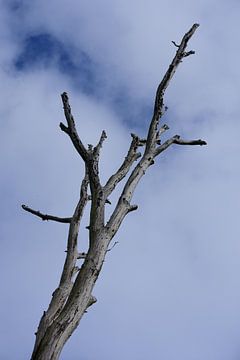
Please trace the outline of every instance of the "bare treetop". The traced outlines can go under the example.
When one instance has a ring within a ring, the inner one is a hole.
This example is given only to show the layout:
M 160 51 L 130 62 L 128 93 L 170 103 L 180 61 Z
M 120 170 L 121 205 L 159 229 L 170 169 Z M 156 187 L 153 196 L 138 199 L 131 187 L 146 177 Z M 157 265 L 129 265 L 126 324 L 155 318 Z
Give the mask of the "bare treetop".
M 85 164 L 85 175 L 81 184 L 80 197 L 72 217 L 61 218 L 52 215 L 44 214 L 25 205 L 21 205 L 24 210 L 44 220 L 51 220 L 63 223 L 69 223 L 69 230 L 66 257 L 59 285 L 52 295 L 52 299 L 46 312 L 44 312 L 37 331 L 35 344 L 31 360 L 50 360 L 58 359 L 62 348 L 77 326 L 88 307 L 97 301 L 91 293 L 101 270 L 109 245 L 127 214 L 138 209 L 137 205 L 131 203 L 134 192 L 138 183 L 149 167 L 153 164 L 155 158 L 172 145 L 206 145 L 205 141 L 200 139 L 188 140 L 182 139 L 180 135 L 174 135 L 161 144 L 161 135 L 170 129 L 167 124 L 160 125 L 160 121 L 167 109 L 164 103 L 164 94 L 177 68 L 184 58 L 194 54 L 193 50 L 187 51 L 187 45 L 199 25 L 195 23 L 183 37 L 179 45 L 173 40 L 173 45 L 177 48 L 176 53 L 157 89 L 154 104 L 152 118 L 144 140 L 135 134 L 131 134 L 132 139 L 125 157 L 120 167 L 107 181 L 105 185 L 101 184 L 99 173 L 99 165 L 100 151 L 107 136 L 104 129 L 96 146 L 89 145 L 86 149 L 76 128 L 68 96 L 66 92 L 61 95 L 66 124 L 60 123 L 60 129 L 68 135 L 74 147 Z M 84 209 L 89 200 L 91 204 L 89 218 L 89 247 L 87 253 L 79 252 L 78 238 L 79 228 Z M 117 203 L 108 220 L 105 219 L 105 204 L 110 203 L 109 197 L 116 187 L 126 176 L 128 176 Z M 144 148 L 143 152 L 138 151 L 140 147 Z M 82 261 L 80 267 L 78 261 Z

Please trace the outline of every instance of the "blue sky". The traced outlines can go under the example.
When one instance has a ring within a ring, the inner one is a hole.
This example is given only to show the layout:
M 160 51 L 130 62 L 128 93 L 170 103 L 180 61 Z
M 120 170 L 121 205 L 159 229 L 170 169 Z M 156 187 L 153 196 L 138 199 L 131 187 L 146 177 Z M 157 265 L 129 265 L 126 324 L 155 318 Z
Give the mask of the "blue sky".
M 34 69 L 38 67 L 42 67 L 44 68 L 53 66 L 65 75 L 70 77 L 72 82 L 83 91 L 88 94 L 94 95 L 96 87 L 95 81 L 96 75 L 96 68 L 89 57 L 84 52 L 80 52 L 77 64 L 71 58 L 71 48 L 67 48 L 57 39 L 47 33 L 38 33 L 24 38 L 22 46 L 22 52 L 17 57 L 14 63 L 14 65 L 17 71 L 22 72 Z
M 1 211 L 0 228 L 2 243 L 1 280 L 3 285 L 1 300 L 1 335 L 0 358 L 6 360 L 24 360 L 30 357 L 38 322 L 58 282 L 65 254 L 67 225 L 42 222 L 21 210 L 20 205 L 24 203 L 36 209 L 61 216 L 70 216 L 77 201 L 83 166 L 67 137 L 59 129 L 59 122 L 64 121 L 60 96 L 63 91 L 68 91 L 80 135 L 85 144 L 96 142 L 103 128 L 109 135 L 102 152 L 101 170 L 103 183 L 119 165 L 127 150 L 131 131 L 144 136 L 151 113 L 155 90 L 175 52 L 172 40 L 178 41 L 195 21 L 201 24 L 188 48 L 197 52 L 181 65 L 166 94 L 166 103 L 169 109 L 164 120 L 170 127 L 166 137 L 178 134 L 187 139 L 204 138 L 209 146 L 202 148 L 173 147 L 164 153 L 139 184 L 134 201 L 140 208 L 127 218 L 116 239 L 119 243 L 107 256 L 105 266 L 93 293 L 99 300 L 89 311 L 64 349 L 60 360 L 128 359 L 201 360 L 238 360 L 240 356 L 240 297 L 239 160 L 239 40 L 239 2 L 232 1 L 201 0 L 197 2 L 172 0 L 167 2 L 135 0 L 93 1 L 34 0 L 2 2 L 0 18 L 1 45 L 0 62 L 0 74 L 2 89 L 0 105 L 1 123 Z M 84 251 L 87 245 L 85 226 L 89 223 L 86 215 L 80 235 L 80 251 Z M 117 198 L 117 194 L 112 197 L 113 204 Z
M 21 72 L 32 71 L 41 68 L 53 68 L 57 70 L 71 81 L 71 85 L 85 94 L 94 97 L 100 101 L 109 103 L 122 118 L 122 122 L 136 124 L 139 116 L 149 118 L 152 108 L 152 104 L 142 104 L 129 94 L 126 84 L 122 84 L 112 90 L 114 78 L 110 80 L 106 78 L 108 75 L 105 70 L 103 64 L 99 63 L 97 58 L 90 57 L 88 53 L 70 42 L 64 42 L 56 36 L 50 33 L 39 30 L 32 33 L 27 33 L 23 32 L 21 40 L 21 48 L 14 61 L 13 65 L 16 71 Z M 13 16 L 19 16 L 20 12 L 22 15 L 22 8 L 20 5 L 17 9 L 13 11 Z M 102 90 L 107 87 L 107 94 Z M 111 96 L 108 95 L 111 91 Z

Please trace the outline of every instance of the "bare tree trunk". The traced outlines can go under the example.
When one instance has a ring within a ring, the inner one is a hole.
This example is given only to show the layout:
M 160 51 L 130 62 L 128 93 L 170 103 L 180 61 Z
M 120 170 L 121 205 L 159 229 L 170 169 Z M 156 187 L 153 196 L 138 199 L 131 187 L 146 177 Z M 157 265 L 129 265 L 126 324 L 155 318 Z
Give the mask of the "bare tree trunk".
M 101 185 L 98 171 L 100 151 L 106 136 L 105 130 L 102 132 L 99 142 L 94 148 L 91 144 L 85 148 L 76 129 L 67 93 L 61 94 L 67 126 L 60 122 L 60 127 L 70 138 L 73 145 L 85 164 L 85 176 L 81 184 L 80 197 L 72 217 L 60 218 L 56 216 L 45 214 L 22 205 L 23 209 L 39 217 L 43 220 L 50 220 L 69 224 L 68 244 L 66 258 L 59 285 L 52 295 L 52 299 L 47 310 L 43 314 L 36 333 L 36 339 L 31 360 L 57 360 L 66 342 L 78 325 L 87 308 L 97 301 L 91 293 L 101 270 L 108 247 L 119 228 L 123 220 L 128 213 L 137 209 L 137 205 L 132 205 L 131 202 L 136 186 L 148 168 L 154 163 L 154 159 L 173 144 L 182 145 L 207 145 L 204 140 L 184 140 L 177 134 L 161 144 L 160 136 L 170 128 L 165 124 L 159 127 L 159 122 L 167 109 L 164 105 L 163 99 L 165 91 L 178 66 L 184 58 L 194 53 L 194 51 L 186 51 L 187 44 L 199 25 L 195 23 L 183 37 L 180 46 L 173 42 L 177 49 L 176 54 L 157 89 L 152 119 L 150 123 L 146 139 L 140 139 L 136 134 L 131 134 L 132 140 L 126 156 L 120 168 L 112 175 L 104 186 Z M 84 209 L 88 201 L 92 202 L 89 219 L 89 248 L 87 254 L 78 252 L 78 238 L 79 228 Z M 116 206 L 107 222 L 105 220 L 105 204 L 110 203 L 109 197 L 117 185 L 129 172 L 135 160 L 137 162 L 126 182 Z M 83 261 L 81 267 L 76 266 L 78 261 Z M 143 152 L 138 151 L 140 147 L 144 148 Z
M 85 311 L 95 300 L 91 295 L 92 290 L 100 272 L 107 249 L 108 240 L 103 234 L 95 243 L 89 251 L 87 256 L 72 289 L 71 293 L 57 321 L 51 324 L 47 329 L 42 340 L 36 350 L 32 355 L 32 359 L 46 360 L 49 359 L 58 359 L 61 351 L 68 338 L 69 338 L 78 325 Z

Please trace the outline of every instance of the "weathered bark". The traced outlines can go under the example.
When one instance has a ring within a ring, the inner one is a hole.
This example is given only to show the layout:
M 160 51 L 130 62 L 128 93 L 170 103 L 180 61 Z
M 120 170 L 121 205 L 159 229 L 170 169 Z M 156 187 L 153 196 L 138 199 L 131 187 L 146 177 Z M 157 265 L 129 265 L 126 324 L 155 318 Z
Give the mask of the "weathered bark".
M 47 329 L 43 338 L 32 357 L 32 359 L 47 360 L 58 359 L 61 351 L 65 343 L 77 326 L 87 308 L 96 301 L 91 295 L 95 283 L 101 270 L 109 242 L 109 239 L 103 231 L 91 247 L 81 268 L 74 283 L 72 290 L 65 305 L 56 319 Z
M 160 136 L 170 128 L 165 124 L 159 127 L 159 121 L 167 109 L 164 105 L 163 99 L 165 91 L 178 66 L 184 58 L 195 53 L 191 51 L 185 52 L 189 40 L 199 25 L 195 23 L 182 39 L 180 46 L 173 42 L 177 49 L 176 54 L 157 89 L 152 119 L 150 123 L 146 139 L 140 139 L 136 134 L 131 134 L 132 140 L 126 156 L 121 166 L 109 179 L 104 186 L 101 185 L 99 175 L 99 161 L 100 151 L 104 141 L 107 137 L 105 131 L 102 132 L 99 142 L 94 148 L 91 144 L 86 148 L 80 139 L 71 110 L 67 93 L 62 93 L 62 100 L 67 126 L 60 122 L 60 127 L 70 138 L 74 147 L 85 164 L 85 176 L 82 182 L 79 201 L 72 217 L 60 218 L 56 216 L 44 214 L 23 205 L 23 209 L 44 220 L 50 220 L 62 223 L 69 223 L 68 243 L 65 262 L 59 285 L 52 295 L 52 299 L 47 310 L 43 315 L 40 321 L 36 335 L 36 339 L 31 360 L 57 360 L 64 345 L 78 325 L 87 308 L 98 300 L 91 294 L 102 267 L 110 242 L 115 235 L 125 217 L 128 213 L 137 209 L 137 205 L 131 205 L 132 198 L 138 183 L 149 167 L 154 163 L 154 159 L 173 144 L 182 145 L 207 145 L 204 140 L 184 140 L 177 134 L 161 144 Z M 78 252 L 78 236 L 79 228 L 84 209 L 87 201 L 91 201 L 91 206 L 89 218 L 89 248 L 87 254 Z M 116 206 L 107 222 L 105 220 L 105 205 L 110 202 L 108 198 L 118 184 L 129 172 L 135 161 L 138 161 L 129 175 Z M 84 260 L 80 268 L 76 265 L 78 260 Z M 143 154 L 138 151 L 140 147 L 144 147 Z

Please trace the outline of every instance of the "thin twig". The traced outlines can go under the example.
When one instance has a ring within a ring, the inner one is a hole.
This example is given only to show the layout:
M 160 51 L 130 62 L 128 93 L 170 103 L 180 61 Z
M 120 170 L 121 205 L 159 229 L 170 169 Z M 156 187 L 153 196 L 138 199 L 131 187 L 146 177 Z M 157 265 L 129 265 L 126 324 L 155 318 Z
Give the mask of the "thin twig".
M 72 219 L 72 217 L 63 218 L 50 215 L 41 213 L 40 211 L 37 211 L 23 204 L 22 207 L 24 210 L 36 216 L 41 218 L 44 221 L 49 221 L 49 220 L 58 222 L 63 223 L 70 223 Z
M 181 46 L 175 43 L 177 42 L 174 41 L 171 42 L 173 43 L 175 47 L 179 48 Z
M 113 245 L 108 249 L 107 248 L 107 252 L 109 252 L 120 242 L 116 241 L 115 241 Z

